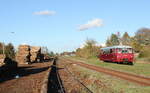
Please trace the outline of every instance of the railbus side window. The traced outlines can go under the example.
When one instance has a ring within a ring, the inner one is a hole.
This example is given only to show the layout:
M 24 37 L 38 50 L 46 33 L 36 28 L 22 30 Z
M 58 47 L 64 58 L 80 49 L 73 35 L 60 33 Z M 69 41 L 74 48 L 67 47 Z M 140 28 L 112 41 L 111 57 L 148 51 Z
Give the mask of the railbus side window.
M 104 52 L 103 50 L 103 54 L 106 54 L 105 50 Z
M 109 48 L 108 50 L 105 51 L 107 55 L 108 54 L 110 53 L 110 52 Z
M 122 49 L 120 48 L 118 48 L 117 51 L 117 53 L 122 53 Z
M 114 52 L 112 53 L 116 53 L 116 49 L 114 47 L 112 51 Z
M 113 51 L 110 53 L 116 53 L 114 52 L 116 51 L 114 47 L 111 51 Z
M 110 49 L 110 53 L 113 53 L 113 49 Z

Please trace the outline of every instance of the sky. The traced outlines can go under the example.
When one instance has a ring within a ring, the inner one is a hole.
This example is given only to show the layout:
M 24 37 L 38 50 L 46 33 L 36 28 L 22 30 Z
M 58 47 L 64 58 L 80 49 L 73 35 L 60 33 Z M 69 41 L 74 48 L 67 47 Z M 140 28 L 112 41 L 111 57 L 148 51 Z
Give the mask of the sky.
M 150 0 L 0 0 L 0 42 L 9 43 L 9 42 L 13 43 L 16 47 L 21 44 L 26 44 L 38 46 L 47 46 L 50 51 L 59 52 L 68 51 L 72 51 L 81 46 L 85 41 L 88 38 L 96 40 L 100 44 L 104 44 L 108 37 L 113 33 L 117 33 L 119 31 L 122 35 L 124 32 L 128 32 L 130 36 L 134 36 L 135 32 L 139 29 L 145 27 L 150 28 Z

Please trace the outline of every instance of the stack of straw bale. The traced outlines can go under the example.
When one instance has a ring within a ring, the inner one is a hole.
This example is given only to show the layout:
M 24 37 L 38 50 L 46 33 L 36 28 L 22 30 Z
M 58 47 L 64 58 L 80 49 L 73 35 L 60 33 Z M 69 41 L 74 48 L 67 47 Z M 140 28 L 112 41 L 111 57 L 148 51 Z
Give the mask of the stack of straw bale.
M 31 62 L 35 62 L 40 61 L 41 57 L 41 47 L 33 46 L 29 47 L 31 48 L 30 52 L 31 56 Z
M 25 64 L 30 62 L 30 55 L 31 57 L 30 50 L 30 46 L 28 45 L 20 45 L 18 49 L 18 51 L 16 57 L 16 61 L 20 64 Z

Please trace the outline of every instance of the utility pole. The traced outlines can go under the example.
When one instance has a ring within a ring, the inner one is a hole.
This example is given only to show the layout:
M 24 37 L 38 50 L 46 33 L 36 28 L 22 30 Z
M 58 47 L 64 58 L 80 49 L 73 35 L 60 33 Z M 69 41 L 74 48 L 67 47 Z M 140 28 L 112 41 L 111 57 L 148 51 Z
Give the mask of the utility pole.
M 2 46 L 3 48 L 3 55 L 5 55 L 5 46 L 4 41 L 2 45 L 4 46 Z M 11 34 L 14 34 L 16 32 L 11 32 Z
M 117 32 L 118 39 L 119 41 L 119 45 L 121 45 L 122 47 L 123 43 L 122 45 L 122 40 L 120 34 L 120 32 Z

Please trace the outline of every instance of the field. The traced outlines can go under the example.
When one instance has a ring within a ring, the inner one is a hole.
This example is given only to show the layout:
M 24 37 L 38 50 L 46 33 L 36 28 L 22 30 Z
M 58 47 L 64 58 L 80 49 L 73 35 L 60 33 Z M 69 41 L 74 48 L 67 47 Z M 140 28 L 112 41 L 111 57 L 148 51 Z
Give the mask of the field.
M 86 59 L 77 57 L 67 57 L 73 59 L 74 60 L 78 60 L 82 62 L 89 63 L 87 64 L 92 64 L 98 66 L 106 67 L 107 68 L 111 68 L 112 69 L 121 71 L 135 74 L 148 77 L 150 76 L 150 64 L 140 63 L 134 63 L 134 65 L 133 66 L 129 65 L 122 64 L 110 63 L 105 62 L 101 61 L 97 58 Z

